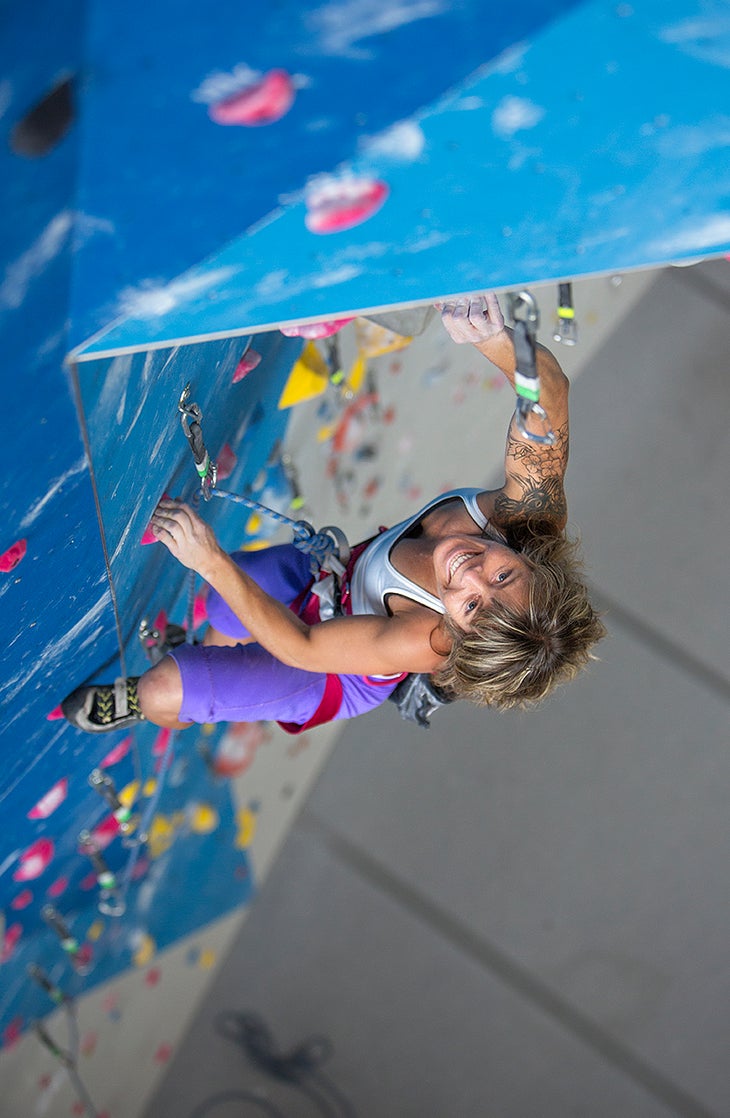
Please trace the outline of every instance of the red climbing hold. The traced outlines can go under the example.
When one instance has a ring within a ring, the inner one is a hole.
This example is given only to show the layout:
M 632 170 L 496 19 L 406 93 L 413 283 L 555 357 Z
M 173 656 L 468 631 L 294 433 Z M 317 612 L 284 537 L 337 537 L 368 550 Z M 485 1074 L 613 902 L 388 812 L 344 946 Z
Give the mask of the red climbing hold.
M 27 552 L 27 542 L 24 538 L 17 541 L 0 556 L 0 572 L 9 572 L 15 569 L 22 560 Z
M 53 859 L 55 849 L 53 841 L 47 838 L 43 838 L 38 840 L 28 848 L 20 855 L 18 867 L 13 875 L 13 881 L 28 881 L 39 877 L 45 870 Z
M 292 106 L 295 94 L 294 85 L 290 76 L 284 69 L 274 69 L 265 74 L 261 80 L 222 100 L 209 106 L 209 116 L 214 122 L 224 125 L 258 126 L 273 123 L 285 115 Z
M 237 383 L 260 364 L 262 357 L 256 350 L 249 349 L 238 362 L 232 379 L 232 383 Z
M 368 219 L 382 207 L 389 193 L 387 185 L 379 180 L 362 177 L 342 178 L 327 178 L 314 183 L 307 193 L 305 224 L 309 231 L 320 234 L 333 233 L 349 229 Z
M 51 815 L 60 805 L 66 799 L 68 788 L 68 780 L 64 778 L 56 783 L 36 804 L 27 814 L 27 818 L 32 819 L 44 819 Z
M 216 458 L 218 480 L 223 480 L 229 477 L 235 468 L 238 460 L 236 455 L 229 444 L 225 443 Z

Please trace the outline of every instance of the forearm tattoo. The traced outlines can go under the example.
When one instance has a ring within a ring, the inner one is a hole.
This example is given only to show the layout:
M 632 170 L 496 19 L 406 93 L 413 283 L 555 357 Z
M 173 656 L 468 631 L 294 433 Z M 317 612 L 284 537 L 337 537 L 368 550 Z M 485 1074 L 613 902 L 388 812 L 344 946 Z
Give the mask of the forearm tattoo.
M 507 442 L 506 469 L 513 491 L 516 484 L 522 493 L 516 498 L 500 492 L 495 500 L 494 512 L 499 522 L 522 521 L 533 518 L 546 521 L 563 521 L 568 511 L 563 488 L 563 481 L 568 455 L 568 423 L 556 431 L 556 443 L 551 447 L 531 443 L 520 437 L 513 436 L 511 427 Z

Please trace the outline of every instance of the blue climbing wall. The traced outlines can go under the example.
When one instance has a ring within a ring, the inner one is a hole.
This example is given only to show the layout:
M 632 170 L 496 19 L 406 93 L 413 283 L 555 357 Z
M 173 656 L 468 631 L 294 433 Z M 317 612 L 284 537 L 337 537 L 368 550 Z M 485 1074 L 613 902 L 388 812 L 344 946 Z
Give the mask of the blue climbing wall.
M 6 1043 L 49 1007 L 47 998 L 26 980 L 26 963 L 38 962 L 75 993 L 248 899 L 253 885 L 226 787 L 207 768 L 215 734 L 184 746 L 151 730 L 92 739 L 47 716 L 78 682 L 145 666 L 135 633 L 141 617 L 165 609 L 178 622 L 185 613 L 185 576 L 159 547 L 139 545 L 151 511 L 162 490 L 192 493 L 193 477 L 175 406 L 187 380 L 206 415 L 206 436 L 214 454 L 229 446 L 232 489 L 249 486 L 275 462 L 287 417 L 275 405 L 300 345 L 272 329 L 277 325 L 432 299 L 447 293 L 631 268 L 728 251 L 727 78 L 730 60 L 727 4 L 718 0 L 528 0 L 505 9 L 484 0 L 342 1 L 251 5 L 223 0 L 212 8 L 193 1 L 125 3 L 38 0 L 0 5 L 0 246 L 0 349 L 3 361 L 0 598 L 5 638 L 1 678 L 0 906 L 5 922 L 0 1000 L 0 1040 Z M 77 848 L 81 829 L 94 831 L 127 901 L 124 915 L 101 928 L 88 860 Z M 42 151 L 25 148 L 17 128 L 52 87 L 71 81 L 73 112 Z M 126 839 L 87 777 L 102 765 L 140 818 Z M 89 975 L 80 975 L 40 916 L 51 902 L 93 958 Z M 246 538 L 246 524 L 229 511 L 208 507 L 208 514 L 230 547 Z M 257 330 L 261 364 L 242 380 L 233 380 L 249 334 Z M 156 818 L 170 825 L 140 845 L 143 824 Z

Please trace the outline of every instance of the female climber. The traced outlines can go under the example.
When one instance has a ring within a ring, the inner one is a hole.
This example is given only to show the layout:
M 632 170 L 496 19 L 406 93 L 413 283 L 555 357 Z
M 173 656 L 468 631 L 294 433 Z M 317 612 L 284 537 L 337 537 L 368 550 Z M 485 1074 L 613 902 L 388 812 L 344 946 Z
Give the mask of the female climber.
M 408 673 L 425 673 L 445 695 L 503 709 L 535 703 L 591 660 L 590 648 L 605 632 L 581 581 L 575 546 L 564 537 L 567 514 L 563 483 L 568 457 L 568 382 L 554 356 L 544 346 L 535 347 L 541 401 L 556 437 L 552 446 L 524 438 L 513 417 L 507 436 L 504 484 L 496 490 L 460 489 L 439 496 L 410 518 L 355 548 L 340 589 L 339 615 L 321 621 L 307 557 L 290 544 L 251 553 L 225 554 L 208 525 L 188 506 L 174 500 L 161 500 L 150 522 L 155 535 L 182 564 L 198 573 L 208 583 L 208 628 L 201 644 L 179 645 L 141 677 L 78 688 L 61 705 L 68 720 L 90 733 L 119 729 L 138 719 L 178 730 L 195 722 L 276 720 L 292 733 L 337 718 L 348 718 L 381 704 Z M 511 330 L 505 326 L 497 297 L 491 293 L 439 304 L 444 327 L 456 343 L 471 343 L 514 384 L 515 356 Z

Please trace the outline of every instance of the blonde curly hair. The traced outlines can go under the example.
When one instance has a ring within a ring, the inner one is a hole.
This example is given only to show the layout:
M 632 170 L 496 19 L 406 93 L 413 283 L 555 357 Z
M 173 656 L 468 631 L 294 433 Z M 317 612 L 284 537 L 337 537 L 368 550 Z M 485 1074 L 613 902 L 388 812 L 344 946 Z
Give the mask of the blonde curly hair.
M 531 569 L 529 600 L 526 610 L 513 609 L 504 603 L 493 603 L 473 620 L 468 631 L 462 630 L 446 615 L 444 625 L 453 643 L 445 664 L 432 678 L 435 684 L 453 698 L 464 698 L 476 703 L 500 709 L 525 708 L 542 700 L 557 686 L 570 681 L 593 657 L 590 648 L 607 633 L 588 596 L 577 542 L 549 532 L 546 525 L 529 524 L 506 527 L 502 536 L 487 529 L 487 534 L 500 538 L 521 555 Z

